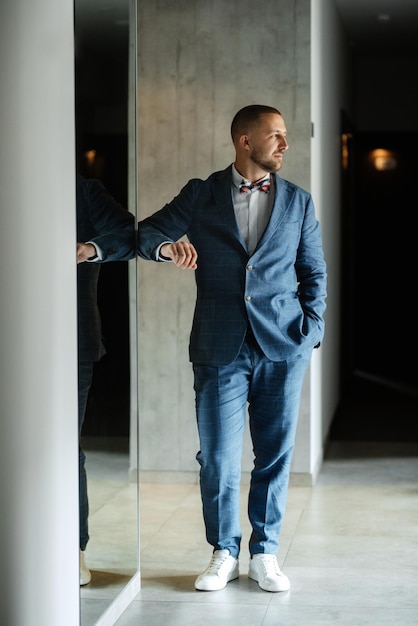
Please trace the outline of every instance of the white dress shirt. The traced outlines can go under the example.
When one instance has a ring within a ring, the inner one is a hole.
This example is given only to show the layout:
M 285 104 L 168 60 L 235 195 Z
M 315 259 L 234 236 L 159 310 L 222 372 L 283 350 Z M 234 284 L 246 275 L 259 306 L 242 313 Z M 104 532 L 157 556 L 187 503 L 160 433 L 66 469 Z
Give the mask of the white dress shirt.
M 270 218 L 274 200 L 274 192 L 273 179 L 271 176 L 271 185 L 269 193 L 256 189 L 252 189 L 243 193 L 240 190 L 240 183 L 247 182 L 250 186 L 251 182 L 244 178 L 236 169 L 232 164 L 232 199 L 236 218 L 238 226 L 246 244 L 250 255 L 254 252 L 255 248 L 267 225 Z

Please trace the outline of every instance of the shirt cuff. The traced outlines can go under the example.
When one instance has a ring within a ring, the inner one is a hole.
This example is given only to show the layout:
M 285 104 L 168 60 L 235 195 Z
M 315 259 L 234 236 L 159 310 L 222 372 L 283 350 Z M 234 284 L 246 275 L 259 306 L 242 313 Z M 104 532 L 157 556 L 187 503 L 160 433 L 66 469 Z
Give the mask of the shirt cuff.
M 85 243 L 93 245 L 96 251 L 96 255 L 93 256 L 87 259 L 87 262 L 98 262 L 103 260 L 103 253 L 101 249 L 95 242 L 91 241 L 88 241 Z
M 155 259 L 158 261 L 168 262 L 172 262 L 172 259 L 161 254 L 160 252 L 161 248 L 163 245 L 173 243 L 172 241 L 165 241 L 160 244 L 156 249 L 155 254 Z

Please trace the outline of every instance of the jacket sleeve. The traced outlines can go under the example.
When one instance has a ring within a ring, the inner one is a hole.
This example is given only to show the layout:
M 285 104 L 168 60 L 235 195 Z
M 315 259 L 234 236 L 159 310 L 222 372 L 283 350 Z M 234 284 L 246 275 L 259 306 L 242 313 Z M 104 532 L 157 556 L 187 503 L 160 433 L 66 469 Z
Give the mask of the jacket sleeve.
M 156 252 L 161 243 L 178 241 L 182 237 L 188 233 L 192 221 L 198 186 L 196 181 L 192 180 L 187 183 L 176 197 L 161 209 L 138 223 L 138 255 L 142 258 L 148 260 L 158 260 L 156 257 Z
M 98 180 L 90 180 L 88 190 L 89 219 L 95 234 L 88 239 L 99 246 L 103 255 L 102 262 L 130 260 L 136 256 L 136 244 L 135 221 L 134 215 L 119 204 Z

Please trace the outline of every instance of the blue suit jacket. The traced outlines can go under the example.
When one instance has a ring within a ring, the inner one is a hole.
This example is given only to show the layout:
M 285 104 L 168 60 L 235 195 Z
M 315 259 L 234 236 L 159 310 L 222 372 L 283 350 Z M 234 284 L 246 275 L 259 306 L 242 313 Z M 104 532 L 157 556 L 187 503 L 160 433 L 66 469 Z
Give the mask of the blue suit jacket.
M 207 180 L 191 179 L 173 200 L 155 214 L 138 223 L 138 254 L 145 259 L 154 259 L 158 245 L 167 240 L 175 241 L 186 234 L 198 253 L 196 276 L 197 296 L 189 347 L 190 360 L 196 363 L 217 365 L 228 364 L 237 357 L 249 324 L 264 354 L 274 362 L 305 353 L 309 353 L 323 338 L 326 291 L 326 271 L 319 224 L 317 220 L 311 195 L 299 187 L 275 175 L 275 198 L 270 220 L 253 254 L 249 255 L 236 221 L 232 200 L 232 165 L 223 171 L 213 173 Z
M 77 241 L 82 242 L 92 241 L 99 246 L 103 254 L 103 262 L 127 260 L 136 256 L 135 229 L 134 215 L 129 212 L 112 197 L 100 181 L 93 179 L 87 179 L 77 176 L 76 193 Z M 100 263 L 85 262 L 77 265 L 78 338 L 79 360 L 90 361 L 97 361 L 106 353 L 102 340 L 100 315 L 97 302 L 97 288 L 100 270 Z

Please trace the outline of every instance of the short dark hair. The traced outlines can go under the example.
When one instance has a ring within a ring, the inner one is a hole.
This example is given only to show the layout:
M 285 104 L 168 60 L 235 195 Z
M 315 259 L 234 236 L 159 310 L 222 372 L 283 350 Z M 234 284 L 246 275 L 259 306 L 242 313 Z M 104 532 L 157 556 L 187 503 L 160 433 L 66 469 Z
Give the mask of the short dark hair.
M 281 114 L 279 110 L 273 107 L 255 104 L 253 105 L 249 105 L 239 110 L 234 117 L 231 124 L 231 132 L 232 140 L 234 141 L 244 134 L 248 132 L 249 128 L 256 124 L 262 114 Z

